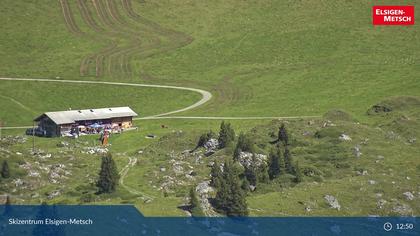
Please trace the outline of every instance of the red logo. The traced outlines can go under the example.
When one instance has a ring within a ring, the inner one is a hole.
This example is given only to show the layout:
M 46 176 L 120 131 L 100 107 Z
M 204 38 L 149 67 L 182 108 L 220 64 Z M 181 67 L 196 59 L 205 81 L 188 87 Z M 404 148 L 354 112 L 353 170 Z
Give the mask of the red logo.
M 373 21 L 373 25 L 414 25 L 415 20 L 414 15 L 414 6 L 373 6 L 372 11 Z

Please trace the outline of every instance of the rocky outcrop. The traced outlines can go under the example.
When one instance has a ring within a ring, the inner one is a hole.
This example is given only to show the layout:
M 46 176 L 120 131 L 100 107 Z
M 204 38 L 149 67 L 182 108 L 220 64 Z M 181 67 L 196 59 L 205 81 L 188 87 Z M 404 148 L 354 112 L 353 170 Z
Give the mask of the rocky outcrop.
M 253 164 L 257 166 L 260 166 L 267 163 L 267 156 L 262 154 L 255 154 L 247 152 L 241 152 L 239 155 L 238 160 L 241 165 L 246 168 L 250 167 Z
M 329 206 L 334 209 L 340 210 L 341 208 L 341 206 L 338 201 L 334 196 L 330 195 L 325 195 L 324 198 Z

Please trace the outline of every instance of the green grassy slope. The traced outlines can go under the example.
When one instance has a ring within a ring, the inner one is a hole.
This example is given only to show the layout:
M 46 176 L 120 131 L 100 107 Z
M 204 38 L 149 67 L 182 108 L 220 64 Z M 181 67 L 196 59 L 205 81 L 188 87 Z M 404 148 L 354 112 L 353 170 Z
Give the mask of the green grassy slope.
M 366 112 L 373 104 L 393 96 L 420 94 L 418 61 L 420 56 L 419 26 L 399 27 L 375 27 L 371 25 L 371 1 L 314 1 L 310 0 L 292 1 L 194 1 L 190 0 L 146 1 L 104 1 L 62 0 L 54 2 L 43 0 L 35 2 L 4 0 L 0 4 L 0 19 L 2 23 L 0 38 L 0 77 L 23 77 L 138 82 L 195 87 L 209 90 L 215 96 L 207 105 L 181 114 L 185 115 L 238 116 L 274 116 L 321 115 L 333 108 L 342 108 L 362 123 L 360 125 L 350 120 L 340 121 L 327 117 L 315 121 L 315 125 L 308 125 L 307 119 L 291 122 L 290 127 L 300 146 L 295 146 L 292 154 L 305 165 L 314 165 L 324 173 L 316 185 L 309 176 L 301 185 L 280 190 L 277 186 L 266 186 L 247 197 L 251 215 L 342 215 L 393 214 L 392 209 L 400 203 L 409 205 L 418 216 L 418 182 L 419 178 L 418 143 L 408 143 L 409 138 L 419 137 L 418 104 L 403 107 L 412 100 L 391 100 L 397 112 L 367 116 Z M 120 169 L 127 165 L 129 156 L 138 158 L 138 164 L 131 169 L 126 178 L 126 185 L 156 197 L 150 204 L 121 186 L 113 195 L 93 195 L 96 188 L 85 180 L 94 181 L 99 165 L 99 156 L 81 153 L 84 147 L 97 144 L 97 137 L 91 136 L 69 141 L 77 148 L 60 148 L 55 145 L 64 139 L 35 139 L 36 146 L 54 156 L 40 161 L 43 166 L 64 162 L 73 175 L 61 184 L 51 184 L 46 173 L 32 183 L 39 195 L 33 198 L 31 189 L 19 188 L 13 194 L 13 200 L 18 203 L 48 201 L 52 203 L 90 203 L 100 204 L 123 203 L 135 204 L 147 215 L 185 215 L 177 206 L 183 203 L 192 181 L 166 194 L 154 187 L 162 184 L 161 165 L 171 171 L 168 154 L 173 151 L 178 154 L 194 145 L 199 134 L 209 129 L 217 130 L 220 121 L 194 120 L 136 121 L 139 131 L 112 136 L 110 148 Z M 142 115 L 151 115 L 187 106 L 199 99 L 198 94 L 164 89 L 129 88 L 22 82 L 0 82 L 0 118 L 8 125 L 28 125 L 34 116 L 45 111 L 81 108 L 129 105 Z M 19 178 L 33 182 L 19 165 L 28 162 L 36 166 L 38 159 L 30 154 L 31 141 L 22 144 L 2 145 L 1 160 L 9 159 L 13 171 L 12 178 L 1 183 L 0 194 L 14 189 L 12 180 Z M 278 122 L 251 121 L 234 121 L 235 130 L 248 131 L 256 125 L 262 145 L 267 145 L 268 130 L 277 128 Z M 336 195 L 344 209 L 339 212 L 327 208 L 322 198 L 324 194 Z M 207 160 L 200 164 L 188 159 L 198 172 L 195 182 L 208 178 Z M 362 149 L 362 159 L 353 158 L 350 149 L 367 138 L 371 140 Z M 337 133 L 348 132 L 353 139 L 350 143 L 337 142 Z M 383 209 L 376 209 L 378 192 L 389 204 Z M 408 201 L 401 194 L 406 191 L 417 192 L 415 201 Z M 323 129 L 322 124 L 327 118 L 339 125 Z M 2 135 L 22 135 L 22 130 L 6 130 Z M 356 176 L 356 169 L 368 169 L 369 176 Z M 329 162 L 336 157 L 344 158 L 338 168 Z M 49 200 L 46 196 L 56 189 L 62 194 Z M 140 149 L 150 150 L 147 157 L 137 154 Z M 146 134 L 157 134 L 159 139 L 145 139 Z M 311 135 L 320 130 L 323 137 L 318 139 Z M 304 210 L 306 204 L 313 208 L 310 214 Z M 377 184 L 367 184 L 368 180 L 376 180 Z M 161 124 L 169 125 L 168 129 L 159 128 Z M 395 2 L 382 0 L 381 5 Z M 309 137 L 302 135 L 303 131 L 311 133 Z M 409 2 L 418 8 L 420 3 Z M 223 151 L 215 156 L 223 157 Z
M 48 82 L 6 81 L 0 81 L 0 105 L 1 109 L 0 118 L 3 122 L 3 126 L 23 126 L 32 124 L 32 119 L 41 114 L 47 111 L 56 111 L 72 109 L 81 109 L 124 106 L 129 106 L 138 113 L 140 117 L 162 113 L 186 107 L 197 101 L 201 98 L 200 94 L 192 92 L 187 92 L 173 89 L 147 88 L 123 86 L 101 85 L 72 84 Z
M 372 114 L 364 118 L 376 125 L 361 124 L 345 113 L 331 113 L 319 119 L 286 121 L 286 126 L 290 134 L 292 159 L 299 162 L 304 175 L 302 183 L 297 184 L 281 178 L 268 183 L 258 183 L 256 191 L 249 193 L 247 200 L 250 214 L 256 216 L 349 216 L 419 214 L 419 187 L 417 183 L 420 179 L 419 142 L 411 142 L 412 138 L 420 135 L 418 98 L 397 98 L 379 103 L 388 104 L 393 112 Z M 186 214 L 178 207 L 187 203 L 186 197 L 190 187 L 209 178 L 210 169 L 208 165 L 211 161 L 232 158 L 231 150 L 219 150 L 213 156 L 200 158 L 196 155 L 184 155 L 184 150 L 194 148 L 201 133 L 210 130 L 217 131 L 220 123 L 216 121 L 165 120 L 158 122 L 150 120 L 135 122 L 141 129 L 110 137 L 111 149 L 120 171 L 128 163 L 129 158 L 137 158 L 137 164 L 131 167 L 124 179 L 125 185 L 135 190 L 153 197 L 152 201 L 145 201 L 140 194 L 132 194 L 124 187 L 120 185 L 117 192 L 109 195 L 94 195 L 95 187 L 91 182 L 95 180 L 101 156 L 82 153 L 85 148 L 98 144 L 97 136 L 85 136 L 77 140 L 63 138 L 55 139 L 36 138 L 35 145 L 47 153 L 51 153 L 53 157 L 41 158 L 29 154 L 32 143 L 30 138 L 25 143 L 7 145 L 9 138 L 0 143 L 0 161 L 7 159 L 12 170 L 12 179 L 3 179 L 0 185 L 0 191 L 7 191 L 13 188 L 18 189 L 11 195 L 15 203 L 37 203 L 44 200 L 50 203 L 73 204 L 134 204 L 147 216 L 182 216 Z M 254 138 L 259 153 L 267 153 L 271 146 L 270 142 L 282 121 L 235 121 L 231 123 L 237 132 L 246 132 Z M 66 171 L 70 171 L 72 175 L 68 178 L 62 178 L 60 184 L 50 184 L 45 171 L 38 167 L 64 162 Z M 341 205 L 341 210 L 331 209 L 323 198 L 328 194 L 335 196 Z M 26 162 L 33 164 L 32 170 L 42 173 L 42 178 L 28 177 L 29 171 L 18 166 Z M 24 187 L 13 187 L 13 180 L 19 178 L 25 181 Z M 176 174 L 174 166 L 175 161 L 182 165 L 184 173 Z M 339 140 L 339 134 L 348 134 L 352 140 L 346 141 Z M 355 146 L 359 146 L 362 154 L 358 159 L 353 152 Z M 411 192 L 415 195 L 413 200 L 408 200 L 402 193 Z M 59 189 L 60 195 L 49 199 L 48 195 Z M 143 138 L 148 134 L 157 134 L 156 140 Z M 69 142 L 69 147 L 57 147 L 61 141 Z M 195 173 L 194 177 L 186 178 L 191 167 Z M 396 209 L 402 206 L 406 209 L 404 213 L 398 213 Z M 159 124 L 164 124 L 170 128 L 162 129 Z M 169 184 L 166 189 L 160 189 L 165 184 Z M 30 194 L 39 194 L 35 198 Z
M 232 0 L 223 2 L 191 1 L 139 2 L 133 1 L 130 8 L 117 1 L 107 4 L 96 1 L 60 1 L 66 3 L 71 12 L 65 15 L 74 23 L 66 27 L 60 3 L 50 4 L 46 2 L 28 3 L 17 1 L 3 1 L 1 19 L 4 24 L 0 38 L 0 76 L 59 77 L 70 79 L 87 79 L 136 81 L 193 86 L 207 89 L 215 93 L 215 99 L 197 111 L 189 111 L 188 114 L 203 115 L 260 115 L 264 116 L 319 115 L 332 108 L 342 108 L 357 115 L 364 112 L 372 103 L 392 95 L 415 95 L 420 92 L 417 79 L 420 42 L 418 25 L 407 27 L 375 27 L 371 25 L 371 1 L 249 1 L 245 2 Z M 115 14 L 98 15 L 96 8 L 104 9 Z M 81 7 L 79 2 L 85 2 Z

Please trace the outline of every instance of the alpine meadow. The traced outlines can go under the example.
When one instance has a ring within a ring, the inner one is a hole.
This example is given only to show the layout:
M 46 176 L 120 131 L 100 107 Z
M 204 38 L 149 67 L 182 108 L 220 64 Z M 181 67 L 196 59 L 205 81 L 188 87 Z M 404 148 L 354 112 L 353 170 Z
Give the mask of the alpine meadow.
M 297 0 L 223 0 L 208 1 L 200 0 L 74 0 L 38 1 L 2 0 L 0 4 L 0 161 L 0 203 L 94 205 L 132 204 L 146 216 L 393 216 L 420 215 L 420 24 L 408 26 L 372 26 L 372 1 L 362 0 Z M 37 131 L 43 120 L 53 112 L 74 113 L 104 108 L 111 110 L 117 107 L 128 107 L 136 113 L 129 122 L 129 128 L 111 126 L 109 133 L 101 122 L 72 124 L 71 131 L 50 137 Z M 420 1 L 410 1 L 416 8 L 420 8 Z M 393 5 L 393 1 L 381 1 L 381 4 Z

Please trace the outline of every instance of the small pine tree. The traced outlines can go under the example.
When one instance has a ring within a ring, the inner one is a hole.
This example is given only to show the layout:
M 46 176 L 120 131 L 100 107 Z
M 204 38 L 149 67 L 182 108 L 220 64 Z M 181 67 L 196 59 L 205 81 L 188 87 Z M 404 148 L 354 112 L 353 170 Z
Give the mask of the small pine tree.
M 246 200 L 246 194 L 241 187 L 242 184 L 234 168 L 232 163 L 230 161 L 226 161 L 224 165 L 223 176 L 220 186 L 216 194 L 215 202 L 216 204 L 216 208 L 224 213 L 228 216 L 244 216 L 248 215 L 248 212 Z
M 209 131 L 205 133 L 200 136 L 198 141 L 197 144 L 196 148 L 203 147 L 206 143 L 207 142 L 212 138 L 215 136 L 214 132 L 210 130 L 211 131 Z
M 281 150 L 280 145 L 277 145 L 276 148 L 277 155 L 279 156 L 279 164 L 280 174 L 285 174 L 286 172 L 286 168 L 284 156 L 282 154 Z
M 224 120 L 221 124 L 220 128 L 218 141 L 219 145 L 219 148 L 224 148 L 229 146 L 234 141 L 235 137 L 235 133 L 230 123 L 225 123 Z
M 268 169 L 268 173 L 271 180 L 277 177 L 282 174 L 286 173 L 285 162 L 284 157 L 281 151 L 280 145 L 276 145 L 276 147 L 271 149 L 270 152 L 269 156 Z
M 7 161 L 5 160 L 2 162 L 1 175 L 4 178 L 9 178 L 10 176 L 9 166 Z
M 284 145 L 285 146 L 289 145 L 289 140 L 287 131 L 284 124 L 283 123 L 279 129 L 278 136 L 278 140 L 281 141 Z
M 110 193 L 115 191 L 118 184 L 119 176 L 118 174 L 116 165 L 110 153 L 109 153 L 102 157 L 101 169 L 99 173 L 99 177 L 98 181 L 96 185 L 98 188 L 98 192 L 101 193 Z
M 257 174 L 254 167 L 252 165 L 246 168 L 245 167 L 244 173 L 245 179 L 248 181 L 249 185 L 257 186 Z
M 221 177 L 222 179 L 222 173 L 219 162 L 216 160 L 213 165 L 211 169 L 211 176 L 210 185 L 216 188 L 216 189 L 220 187 Z
M 247 136 L 243 133 L 240 133 L 235 149 L 234 154 L 234 160 L 238 160 L 239 156 L 241 152 L 246 152 L 255 153 L 255 145 L 251 137 Z
M 302 182 L 303 178 L 302 173 L 300 169 L 299 164 L 297 161 L 294 166 L 294 171 L 295 177 L 294 181 L 297 183 L 298 183 Z
M 191 188 L 190 191 L 189 198 L 190 196 L 190 202 L 191 212 L 192 216 L 196 216 L 196 217 L 200 216 L 204 216 L 204 212 L 203 212 L 201 207 L 196 193 L 195 188 Z
M 271 180 L 277 178 L 280 174 L 281 170 L 280 169 L 280 160 L 283 157 L 279 156 L 278 147 L 276 151 L 276 149 L 271 149 L 269 155 L 269 167 L 268 171 L 269 177 Z M 281 153 L 280 154 L 281 156 Z
M 284 154 L 284 159 L 286 172 L 290 174 L 294 174 L 293 164 L 292 162 L 292 158 L 289 150 L 286 146 Z

